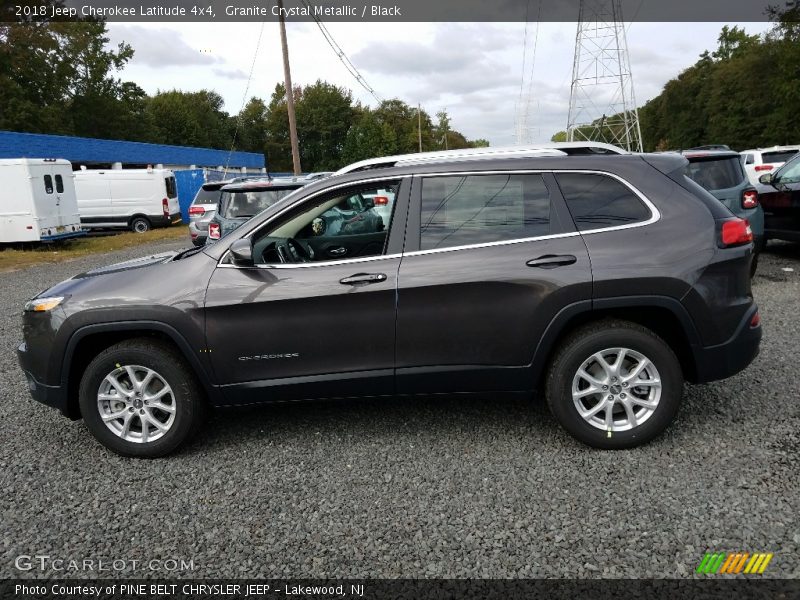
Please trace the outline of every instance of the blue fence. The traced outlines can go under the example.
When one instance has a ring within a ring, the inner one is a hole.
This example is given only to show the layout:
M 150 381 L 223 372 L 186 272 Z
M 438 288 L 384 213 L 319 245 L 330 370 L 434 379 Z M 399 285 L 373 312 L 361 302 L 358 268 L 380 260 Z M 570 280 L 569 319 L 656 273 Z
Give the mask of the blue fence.
M 189 220 L 188 210 L 197 192 L 205 181 L 204 178 L 204 172 L 201 168 L 191 170 L 179 170 L 174 172 L 177 186 L 177 190 L 180 207 L 182 221 L 188 224 Z

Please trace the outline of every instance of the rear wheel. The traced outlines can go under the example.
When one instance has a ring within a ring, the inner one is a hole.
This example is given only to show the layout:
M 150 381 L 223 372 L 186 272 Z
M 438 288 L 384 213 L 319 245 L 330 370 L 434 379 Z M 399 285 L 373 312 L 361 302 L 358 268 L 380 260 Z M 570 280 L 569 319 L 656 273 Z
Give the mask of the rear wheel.
M 552 362 L 547 377 L 547 398 L 551 411 L 562 426 L 579 441 L 597 448 L 610 449 L 631 448 L 647 442 L 663 432 L 676 415 L 682 394 L 683 378 L 679 362 L 671 348 L 655 333 L 637 324 L 618 320 L 605 320 L 580 328 L 564 340 Z
M 144 233 L 152 229 L 152 226 L 149 220 L 145 217 L 136 217 L 130 222 L 130 227 L 133 232 L 140 233 Z
M 204 398 L 193 374 L 180 356 L 169 346 L 161 342 L 142 338 L 120 342 L 101 352 L 88 366 L 82 378 L 79 391 L 79 403 L 84 420 L 91 433 L 107 448 L 124 456 L 152 458 L 168 454 L 189 438 L 201 423 L 204 406 Z

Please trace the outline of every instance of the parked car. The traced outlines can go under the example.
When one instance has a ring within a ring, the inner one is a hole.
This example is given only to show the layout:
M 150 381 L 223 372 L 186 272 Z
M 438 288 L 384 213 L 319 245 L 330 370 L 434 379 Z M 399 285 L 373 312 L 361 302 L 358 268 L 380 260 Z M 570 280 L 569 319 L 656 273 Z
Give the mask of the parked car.
M 227 185 L 221 189 L 218 209 L 212 217 L 208 226 L 208 240 L 215 241 L 234 230 L 249 219 L 267 208 L 292 192 L 306 185 L 307 181 L 296 178 L 277 178 L 273 179 L 248 180 Z
M 217 210 L 221 193 L 221 188 L 239 180 L 237 179 L 230 179 L 221 181 L 204 183 L 196 194 L 189 208 L 189 230 L 192 243 L 196 246 L 203 246 L 206 242 L 208 231 L 208 227 Z
M 75 172 L 75 186 L 82 225 L 92 228 L 127 228 L 138 233 L 143 233 L 155 227 L 168 226 L 181 218 L 175 177 L 171 169 L 147 169 L 120 169 L 92 170 L 82 169 Z
M 771 191 L 760 196 L 765 216 L 765 234 L 767 239 L 777 239 L 791 241 L 800 241 L 800 154 L 796 154 L 791 160 L 774 172 L 769 172 L 762 175 L 759 182 L 768 187 Z
M 689 160 L 685 174 L 708 191 L 736 215 L 748 221 L 754 236 L 756 253 L 752 265 L 753 274 L 757 266 L 758 254 L 764 247 L 764 213 L 759 201 L 759 195 L 746 176 L 740 156 L 736 152 L 715 150 L 707 151 L 692 151 L 683 151 L 684 156 Z
M 161 456 L 177 448 L 199 426 L 205 407 L 312 399 L 470 392 L 494 396 L 543 389 L 553 415 L 572 436 L 591 446 L 612 449 L 636 447 L 663 432 L 678 412 L 684 381 L 711 382 L 742 371 L 758 353 L 762 331 L 749 277 L 753 248 L 751 227 L 684 174 L 689 161 L 678 154 L 567 155 L 555 144 L 548 148 L 462 153 L 414 154 L 358 163 L 270 205 L 215 244 L 148 257 L 84 273 L 46 290 L 26 304 L 18 356 L 34 398 L 82 420 L 99 441 L 118 454 L 143 457 Z M 396 200 L 389 224 L 384 229 L 315 234 L 316 220 L 351 198 L 375 194 L 390 189 Z
M 85 235 L 80 223 L 80 217 L 76 199 L 71 162 L 61 159 L 42 159 L 20 158 L 0 160 L 0 239 L 0 243 L 52 241 Z
M 771 188 L 760 183 L 759 179 L 764 173 L 776 170 L 800 151 L 800 146 L 775 146 L 767 148 L 745 150 L 740 153 L 743 157 L 746 173 L 751 184 L 755 187 L 759 194 L 772 191 Z

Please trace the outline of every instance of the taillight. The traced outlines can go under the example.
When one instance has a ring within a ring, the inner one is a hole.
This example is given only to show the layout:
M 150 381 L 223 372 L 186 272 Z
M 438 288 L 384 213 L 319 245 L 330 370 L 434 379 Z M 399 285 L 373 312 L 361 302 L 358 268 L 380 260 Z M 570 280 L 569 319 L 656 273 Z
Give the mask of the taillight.
M 375 196 L 373 200 L 375 206 L 384 206 L 388 205 L 389 201 L 388 197 L 384 196 Z
M 189 215 L 193 215 L 200 216 L 204 215 L 205 211 L 205 209 L 201 206 L 190 206 L 189 211 Z
M 760 171 L 768 171 L 773 169 L 773 165 L 769 164 L 761 164 L 763 165 L 759 165 L 755 166 L 755 171 L 759 172 Z
M 162 201 L 162 209 L 164 217 L 169 217 L 169 205 L 168 200 L 169 199 L 165 198 Z
M 755 328 L 759 326 L 761 321 L 759 312 L 757 310 L 754 315 L 752 317 L 750 322 L 750 326 L 751 328 Z
M 758 193 L 754 190 L 744 190 L 742 197 L 742 208 L 746 209 L 750 209 L 758 207 Z
M 220 239 L 221 235 L 221 231 L 219 223 L 209 223 L 208 234 L 209 239 L 216 240 Z
M 752 230 L 749 223 L 746 219 L 732 219 L 723 222 L 721 228 L 721 243 L 723 247 L 727 247 L 741 245 L 751 243 L 753 240 Z

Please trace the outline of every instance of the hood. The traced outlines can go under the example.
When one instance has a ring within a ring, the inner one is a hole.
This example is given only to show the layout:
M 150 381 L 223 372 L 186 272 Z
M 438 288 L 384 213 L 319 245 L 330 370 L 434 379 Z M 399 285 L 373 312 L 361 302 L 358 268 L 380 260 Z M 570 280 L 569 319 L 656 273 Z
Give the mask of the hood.
M 101 267 L 87 271 L 72 278 L 79 279 L 129 270 L 142 268 L 148 266 L 167 262 L 175 256 L 178 252 L 167 252 L 134 259 Z

